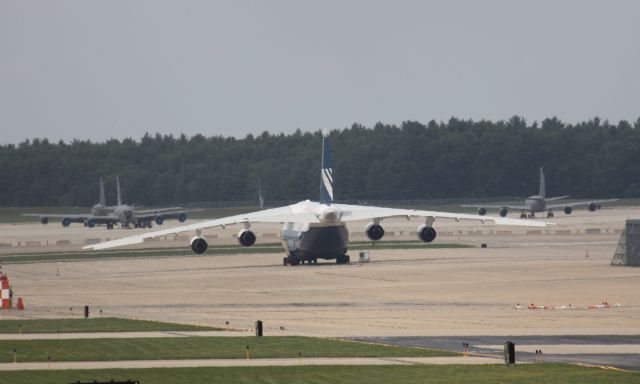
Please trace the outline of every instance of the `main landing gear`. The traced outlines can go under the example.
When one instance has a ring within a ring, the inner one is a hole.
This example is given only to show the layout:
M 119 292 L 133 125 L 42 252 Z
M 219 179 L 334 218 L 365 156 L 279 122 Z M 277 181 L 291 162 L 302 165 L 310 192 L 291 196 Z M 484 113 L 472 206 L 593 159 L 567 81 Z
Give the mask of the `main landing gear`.
M 317 264 L 317 258 L 307 259 L 303 259 L 293 254 L 290 256 L 285 256 L 283 259 L 283 266 L 296 266 L 301 264 L 305 264 L 305 262 L 308 264 Z M 336 258 L 336 264 L 350 264 L 350 259 L 349 255 L 342 255 L 337 257 Z
M 527 218 L 531 219 L 535 219 L 535 214 L 536 213 L 532 212 L 529 214 L 528 214 L 523 211 L 520 216 L 521 219 L 527 219 Z
M 553 218 L 554 216 L 554 215 L 553 211 L 549 211 L 547 214 L 547 218 Z

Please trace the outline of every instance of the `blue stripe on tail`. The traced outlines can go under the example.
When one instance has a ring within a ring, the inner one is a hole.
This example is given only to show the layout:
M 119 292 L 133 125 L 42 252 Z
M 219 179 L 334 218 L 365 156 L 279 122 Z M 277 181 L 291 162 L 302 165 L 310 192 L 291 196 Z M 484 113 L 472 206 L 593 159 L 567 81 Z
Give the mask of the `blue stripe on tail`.
M 331 204 L 333 201 L 333 179 L 331 163 L 329 142 L 328 137 L 323 137 L 321 180 L 320 187 L 320 203 L 325 204 Z

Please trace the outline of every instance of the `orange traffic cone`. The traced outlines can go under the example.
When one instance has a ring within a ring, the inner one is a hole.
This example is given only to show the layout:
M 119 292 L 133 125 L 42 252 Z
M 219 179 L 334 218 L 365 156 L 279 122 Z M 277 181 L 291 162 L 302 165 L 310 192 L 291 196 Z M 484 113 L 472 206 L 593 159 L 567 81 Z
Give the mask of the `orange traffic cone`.
M 19 297 L 18 299 L 16 308 L 19 310 L 24 310 L 24 306 L 22 297 Z

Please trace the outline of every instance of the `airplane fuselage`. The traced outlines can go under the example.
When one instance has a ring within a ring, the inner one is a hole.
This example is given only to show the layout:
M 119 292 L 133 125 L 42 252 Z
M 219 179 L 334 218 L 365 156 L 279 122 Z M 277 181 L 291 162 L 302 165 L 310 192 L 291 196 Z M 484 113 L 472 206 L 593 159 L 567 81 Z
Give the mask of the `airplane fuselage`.
M 546 209 L 546 202 L 544 197 L 537 195 L 533 196 L 529 196 L 525 201 L 525 206 L 527 206 L 529 211 L 534 212 L 544 212 Z
M 325 259 L 327 260 L 336 259 L 340 260 L 346 257 L 349 235 L 345 222 L 340 221 L 341 212 L 334 206 L 321 204 L 313 213 L 319 218 L 320 223 L 286 223 L 283 227 L 281 234 L 282 243 L 288 257 L 294 263 L 307 261 L 314 262 L 318 259 Z

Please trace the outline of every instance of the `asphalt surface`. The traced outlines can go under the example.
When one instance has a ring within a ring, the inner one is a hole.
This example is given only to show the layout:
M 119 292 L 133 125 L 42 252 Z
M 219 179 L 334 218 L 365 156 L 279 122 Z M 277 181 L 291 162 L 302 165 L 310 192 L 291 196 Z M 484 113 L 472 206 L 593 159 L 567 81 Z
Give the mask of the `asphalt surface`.
M 536 363 L 537 359 L 535 352 L 528 352 L 539 348 L 543 353 L 542 362 L 575 363 L 612 367 L 633 371 L 640 371 L 640 353 L 616 353 L 616 349 L 635 350 L 640 350 L 640 335 L 632 336 L 614 336 L 475 336 L 463 337 L 459 336 L 415 337 L 362 337 L 354 338 L 355 340 L 388 344 L 409 347 L 420 347 L 461 352 L 463 351 L 462 343 L 469 343 L 469 352 L 473 355 L 483 355 L 504 356 L 503 344 L 507 341 L 515 343 L 516 357 L 516 362 Z M 565 353 L 546 353 L 554 346 L 560 347 Z M 582 346 L 589 346 L 586 353 L 581 353 Z M 596 348 L 603 352 L 591 353 Z

